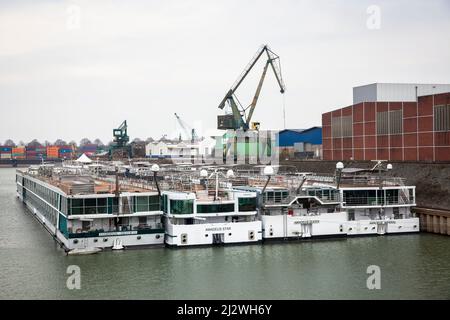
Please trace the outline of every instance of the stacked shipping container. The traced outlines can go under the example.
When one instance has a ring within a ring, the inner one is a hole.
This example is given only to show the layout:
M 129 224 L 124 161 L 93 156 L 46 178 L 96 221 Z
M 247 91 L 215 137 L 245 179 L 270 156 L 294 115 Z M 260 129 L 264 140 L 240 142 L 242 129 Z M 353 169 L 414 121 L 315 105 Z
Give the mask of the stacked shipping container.
M 26 159 L 26 150 L 24 146 L 19 146 L 21 147 L 16 147 L 12 148 L 12 153 L 11 155 L 13 159 Z
M 29 160 L 37 160 L 46 159 L 47 153 L 46 147 L 40 146 L 27 146 L 26 149 L 26 159 Z
M 71 145 L 53 146 L 47 146 L 47 147 L 39 145 L 29 146 L 20 146 L 16 147 L 10 146 L 0 146 L 0 159 L 34 160 L 74 159 L 84 153 L 88 156 L 94 156 L 100 152 L 109 151 L 108 147 L 101 148 L 94 144 L 88 144 L 77 148 Z M 134 153 L 135 157 L 145 157 L 145 143 L 135 144 Z
M 79 153 L 82 154 L 84 153 L 85 154 L 88 156 L 90 156 L 94 155 L 97 151 L 98 146 L 94 144 L 85 144 L 87 145 L 80 146 L 79 149 Z
M 63 159 L 72 159 L 74 154 L 74 150 L 73 150 L 72 146 L 67 145 L 65 146 L 60 146 L 58 152 L 58 158 Z
M 8 146 L 0 146 L 0 159 L 35 160 L 50 159 L 48 160 L 63 159 L 73 159 L 80 155 L 84 153 L 89 156 L 91 156 L 97 153 L 98 149 L 97 145 L 90 144 L 80 147 L 77 151 L 77 149 L 70 145 L 56 146 L 50 146 L 46 147 L 42 146 L 20 146 L 16 147 Z
M 0 159 L 11 159 L 12 155 L 12 147 L 8 146 L 0 146 Z
M 47 149 L 47 159 L 57 159 L 59 156 L 59 151 L 60 147 L 58 146 L 48 146 Z

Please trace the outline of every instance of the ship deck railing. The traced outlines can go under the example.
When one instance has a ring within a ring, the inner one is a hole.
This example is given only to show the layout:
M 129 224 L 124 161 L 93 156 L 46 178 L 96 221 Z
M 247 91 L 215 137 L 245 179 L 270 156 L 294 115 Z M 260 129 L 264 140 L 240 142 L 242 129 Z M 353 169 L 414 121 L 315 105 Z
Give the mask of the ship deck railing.
M 299 186 L 305 178 L 306 180 L 304 185 L 319 184 L 328 185 L 335 188 L 337 184 L 337 178 L 335 175 L 317 174 L 311 175 L 294 175 L 296 176 L 288 175 L 276 175 L 272 176 L 267 187 L 283 187 L 293 189 Z M 381 177 L 374 175 L 360 175 L 356 176 L 344 176 L 340 178 L 340 187 L 349 186 L 405 186 L 406 179 L 398 177 Z M 267 181 L 267 177 L 259 175 L 260 176 L 252 176 L 248 177 L 249 185 L 256 186 L 264 186 Z
M 388 205 L 386 206 L 393 205 L 415 205 L 415 201 L 412 199 L 407 199 L 400 197 L 388 197 L 384 198 L 368 197 L 354 197 L 350 198 L 343 198 L 343 206 L 379 206 Z
M 354 187 L 367 186 L 379 186 L 386 187 L 405 186 L 406 179 L 398 177 L 379 177 L 372 175 L 368 176 L 341 177 L 340 183 L 341 187 L 349 187 L 356 186 Z

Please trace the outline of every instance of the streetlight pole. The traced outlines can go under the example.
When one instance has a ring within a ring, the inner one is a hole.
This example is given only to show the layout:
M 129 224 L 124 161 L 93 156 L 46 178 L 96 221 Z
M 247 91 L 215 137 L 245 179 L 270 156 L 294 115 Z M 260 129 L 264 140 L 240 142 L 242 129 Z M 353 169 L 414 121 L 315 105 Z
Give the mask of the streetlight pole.
M 344 165 L 343 163 L 339 161 L 340 162 L 336 163 L 337 178 L 336 179 L 336 188 L 338 191 L 341 183 L 342 169 L 344 169 Z
M 340 186 L 342 171 L 344 168 L 344 164 L 341 162 L 337 162 L 339 163 L 336 163 L 337 178 L 336 184 L 337 182 L 337 189 L 339 196 L 339 201 L 340 199 Z
M 264 197 L 264 193 L 270 181 L 272 176 L 274 175 L 274 170 L 272 166 L 266 166 L 264 169 L 264 175 L 268 177 L 268 178 L 261 193 Z
M 380 202 L 379 218 L 381 219 L 384 214 L 384 208 L 386 201 L 385 193 L 383 189 L 383 182 L 381 173 L 382 171 L 381 161 L 378 162 L 379 182 L 379 187 L 381 200 L 379 200 Z M 387 164 L 386 169 L 385 171 L 389 171 L 393 168 L 392 164 Z
M 152 173 L 153 171 L 153 178 L 158 192 L 159 198 L 161 195 L 161 193 L 159 185 L 157 178 L 157 173 L 159 172 L 160 168 L 157 164 L 154 164 L 151 168 Z

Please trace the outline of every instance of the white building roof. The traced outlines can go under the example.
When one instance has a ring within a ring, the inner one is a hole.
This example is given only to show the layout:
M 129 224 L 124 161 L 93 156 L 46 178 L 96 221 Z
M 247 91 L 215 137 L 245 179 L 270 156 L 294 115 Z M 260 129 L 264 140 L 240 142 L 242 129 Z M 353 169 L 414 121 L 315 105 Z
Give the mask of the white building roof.
M 375 83 L 356 87 L 353 88 L 353 104 L 357 104 L 363 102 L 416 102 L 417 97 L 435 94 L 450 92 L 450 84 L 428 84 L 406 83 Z

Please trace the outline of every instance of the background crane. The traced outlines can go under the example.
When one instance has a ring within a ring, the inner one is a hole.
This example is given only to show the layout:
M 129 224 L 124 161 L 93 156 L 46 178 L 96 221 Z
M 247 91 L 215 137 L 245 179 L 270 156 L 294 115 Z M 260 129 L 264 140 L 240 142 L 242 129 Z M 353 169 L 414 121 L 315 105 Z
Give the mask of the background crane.
M 125 119 L 117 129 L 113 129 L 113 133 L 114 141 L 113 145 L 110 147 L 109 154 L 111 160 L 117 160 L 129 158 L 131 155 L 131 149 L 128 143 L 130 138 L 127 133 L 127 122 Z
M 195 129 L 190 126 L 177 115 L 177 113 L 174 113 L 175 116 L 177 120 L 187 139 L 191 139 L 191 143 L 194 144 L 197 140 L 198 142 L 198 137 L 196 133 Z
M 218 129 L 232 129 L 236 130 L 241 129 L 245 131 L 249 129 L 251 121 L 260 93 L 267 71 L 269 65 L 270 65 L 274 73 L 282 94 L 285 92 L 285 86 L 282 78 L 280 62 L 279 56 L 274 53 L 267 45 L 263 45 L 256 53 L 235 82 L 226 94 L 219 105 L 220 110 L 225 108 L 227 102 L 231 109 L 232 114 L 228 115 L 218 115 Z M 236 91 L 259 59 L 265 52 L 267 56 L 267 60 L 260 78 L 256 92 L 250 105 L 244 109 L 240 103 L 235 94 Z
M 122 124 L 118 127 L 120 128 L 113 129 L 113 133 L 114 141 L 117 147 L 124 147 L 129 141 L 129 137 L 127 134 L 127 122 L 126 120 L 122 122 Z

